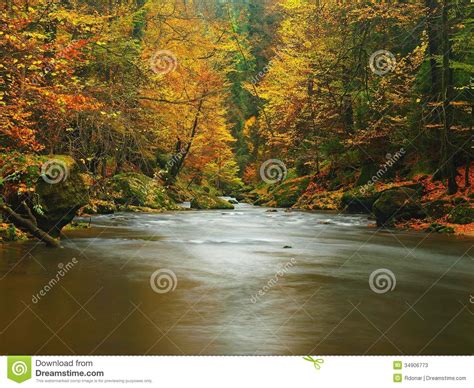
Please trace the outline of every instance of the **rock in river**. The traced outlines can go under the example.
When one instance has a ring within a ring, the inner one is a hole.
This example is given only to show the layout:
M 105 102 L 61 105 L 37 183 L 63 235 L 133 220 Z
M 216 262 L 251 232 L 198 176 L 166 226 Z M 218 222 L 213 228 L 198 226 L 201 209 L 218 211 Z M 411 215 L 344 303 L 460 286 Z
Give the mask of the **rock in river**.
M 419 192 L 413 189 L 404 187 L 399 187 L 383 191 L 373 205 L 372 209 L 377 221 L 377 225 L 380 226 L 384 225 L 389 226 L 395 222 L 424 216 L 420 201 L 420 196 Z
M 191 204 L 191 208 L 196 209 L 234 209 L 234 206 L 226 200 L 213 196 L 209 194 L 200 194 L 192 199 Z
M 38 202 L 42 209 L 40 213 L 35 212 L 35 216 L 37 220 L 39 228 L 45 231 L 53 237 L 58 237 L 62 228 L 71 222 L 80 208 L 89 202 L 89 192 L 87 175 L 81 173 L 77 164 L 71 157 L 54 155 L 54 159 L 50 158 L 48 159 L 58 161 L 58 167 L 63 168 L 63 175 L 60 180 L 55 180 L 39 178 L 35 188 L 35 192 L 38 196 Z

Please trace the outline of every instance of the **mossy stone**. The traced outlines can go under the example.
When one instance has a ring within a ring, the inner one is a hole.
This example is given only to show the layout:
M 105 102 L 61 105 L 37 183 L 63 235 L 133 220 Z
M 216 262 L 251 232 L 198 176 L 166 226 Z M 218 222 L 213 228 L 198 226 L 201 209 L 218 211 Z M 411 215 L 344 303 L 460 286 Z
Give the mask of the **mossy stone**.
M 393 224 L 395 221 L 408 220 L 414 218 L 422 218 L 425 214 L 421 206 L 419 194 L 416 190 L 409 188 L 399 187 L 383 191 L 373 205 L 373 212 L 379 226 L 384 225 L 388 226 Z
M 207 209 L 234 209 L 234 206 L 226 200 L 210 195 L 205 194 L 201 194 L 194 197 L 191 202 L 191 208 L 204 210 Z
M 308 176 L 292 179 L 287 179 L 282 183 L 274 187 L 271 192 L 273 201 L 275 202 L 277 207 L 288 208 L 292 206 L 297 202 L 299 198 L 304 192 L 308 186 L 310 181 L 310 177 Z
M 164 187 L 155 180 L 142 174 L 129 172 L 116 175 L 107 182 L 107 186 L 112 193 L 113 198 L 116 203 L 120 205 L 146 207 L 153 209 L 160 209 L 171 210 L 177 208 L 176 204 L 168 195 Z
M 35 213 L 39 227 L 54 237 L 58 237 L 62 228 L 73 220 L 78 210 L 89 202 L 89 194 L 88 179 L 87 175 L 81 173 L 79 167 L 72 157 L 60 155 L 49 156 L 47 160 L 57 160 L 61 162 L 62 166 L 65 170 L 64 176 L 60 180 L 56 182 L 44 177 L 39 178 L 35 188 L 35 192 L 38 196 L 38 201 L 41 208 L 41 214 Z
M 117 211 L 117 207 L 114 202 L 110 201 L 107 201 L 99 199 L 92 199 L 86 206 L 81 209 L 81 214 L 112 214 L 116 212 Z
M 361 190 L 361 188 L 355 188 L 343 193 L 341 200 L 341 205 L 346 211 L 362 213 L 369 213 L 372 211 L 372 207 L 374 203 L 378 198 L 380 194 L 372 189 L 365 190 Z

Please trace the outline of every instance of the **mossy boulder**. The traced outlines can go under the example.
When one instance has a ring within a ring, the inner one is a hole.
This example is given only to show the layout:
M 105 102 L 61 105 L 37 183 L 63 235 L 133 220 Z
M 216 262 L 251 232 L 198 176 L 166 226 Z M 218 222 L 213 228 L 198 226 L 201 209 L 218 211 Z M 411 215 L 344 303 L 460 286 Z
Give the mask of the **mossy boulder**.
M 384 225 L 389 226 L 398 221 L 408 220 L 414 218 L 422 218 L 425 214 L 421 206 L 419 193 L 415 189 L 401 187 L 386 190 L 381 193 L 379 197 L 374 203 L 372 209 L 377 221 L 377 225 L 381 226 Z
M 255 198 L 255 197 L 251 197 L 251 201 L 250 202 L 257 206 L 261 206 L 266 204 L 270 202 L 272 199 L 272 197 L 268 194 L 262 193 Z
M 205 209 L 234 209 L 234 206 L 226 200 L 207 194 L 198 194 L 192 199 L 191 204 L 191 208 L 204 210 Z
M 119 205 L 145 207 L 153 209 L 158 209 L 171 210 L 177 208 L 176 203 L 170 198 L 165 189 L 159 182 L 145 175 L 131 172 L 132 173 L 124 173 L 116 175 L 108 180 L 107 185 L 108 191 L 112 193 L 113 200 Z
M 378 198 L 380 194 L 372 188 L 370 189 L 363 189 L 359 187 L 348 191 L 343 193 L 341 200 L 341 206 L 347 211 L 361 213 L 371 213 L 373 205 Z
M 170 187 L 169 186 L 167 192 L 170 198 L 176 203 L 182 203 L 188 201 L 190 201 L 192 198 L 190 191 L 176 185 L 174 185 Z
M 297 202 L 300 197 L 305 191 L 309 184 L 310 180 L 309 176 L 302 177 L 293 179 L 287 179 L 282 183 L 274 187 L 271 187 L 269 191 L 271 197 L 270 204 L 277 207 L 288 208 L 293 206 Z
M 320 190 L 316 187 L 312 187 L 307 190 L 299 199 L 294 207 L 299 209 L 316 210 L 337 210 L 341 208 L 341 199 L 343 194 L 343 190 L 332 191 Z
M 112 214 L 116 212 L 117 208 L 116 204 L 112 201 L 108 201 L 99 199 L 92 199 L 89 203 L 81 209 L 80 214 Z
M 240 190 L 234 191 L 233 190 L 230 194 L 231 196 L 237 199 L 237 201 L 241 202 L 245 201 L 246 202 L 252 202 L 258 198 L 257 194 L 252 192 L 253 188 L 254 187 L 248 186 L 244 186 L 239 189 Z
M 246 194 L 245 199 L 240 199 L 240 201 L 248 201 L 248 202 L 258 206 L 262 205 L 270 201 L 271 199 L 271 193 L 270 195 L 269 190 L 270 186 L 264 185 L 256 188 Z
M 70 230 L 68 231 L 75 230 L 79 230 L 90 229 L 91 227 L 91 225 L 89 223 L 85 222 L 76 222 L 74 221 L 69 224 L 70 225 L 65 226 L 64 230 Z
M 258 188 L 246 194 L 246 198 L 251 199 L 251 202 L 256 205 L 260 205 L 276 207 L 289 208 L 296 204 L 298 200 L 308 187 L 311 178 L 308 176 L 303 177 L 288 179 L 279 184 L 267 185 Z
M 464 203 L 457 206 L 451 211 L 449 218 L 448 216 L 448 221 L 455 224 L 461 224 L 465 225 L 474 222 L 474 208 L 468 203 Z
M 35 207 L 35 215 L 39 227 L 54 237 L 58 237 L 63 227 L 71 222 L 80 208 L 89 203 L 89 180 L 87 175 L 82 173 L 74 159 L 68 156 L 59 155 L 55 155 L 47 158 L 43 164 L 44 168 L 43 174 L 36 184 L 35 191 L 37 195 L 39 207 Z

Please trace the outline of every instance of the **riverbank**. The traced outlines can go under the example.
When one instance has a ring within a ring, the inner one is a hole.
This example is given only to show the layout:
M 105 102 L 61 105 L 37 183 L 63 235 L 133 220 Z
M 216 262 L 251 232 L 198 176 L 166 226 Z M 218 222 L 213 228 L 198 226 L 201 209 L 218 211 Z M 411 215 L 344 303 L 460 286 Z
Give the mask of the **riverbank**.
M 151 177 L 138 172 L 127 172 L 105 177 L 93 176 L 83 171 L 78 163 L 68 156 L 56 155 L 51 160 L 51 170 L 43 173 L 44 157 L 31 156 L 31 158 L 11 159 L 8 164 L 4 161 L 3 165 L 8 175 L 16 178 L 1 182 L 5 191 L 4 202 L 0 203 L 4 208 L 3 214 L 0 213 L 0 242 L 9 242 L 43 237 L 38 233 L 45 233 L 47 240 L 56 245 L 64 228 L 70 229 L 76 227 L 73 221 L 76 216 L 87 216 L 109 214 L 120 212 L 145 213 L 158 213 L 174 210 L 183 210 L 179 203 L 189 201 L 192 209 L 233 209 L 234 205 L 228 201 L 219 197 L 222 193 L 211 187 L 204 185 L 190 185 L 177 180 L 173 186 L 165 186 L 165 181 L 158 176 Z
M 310 210 L 333 210 L 341 212 L 358 213 L 364 213 L 376 220 L 378 225 L 392 228 L 441 233 L 451 233 L 459 235 L 474 236 L 474 194 L 469 184 L 466 185 L 466 176 L 464 168 L 458 170 L 457 182 L 459 189 L 456 194 L 448 195 L 446 186 L 441 181 L 434 181 L 432 175 L 416 175 L 411 179 L 398 179 L 390 181 L 361 185 L 351 184 L 338 185 L 332 180 L 320 175 L 310 175 L 302 177 L 291 178 L 273 185 L 261 185 L 255 189 L 243 194 L 240 199 L 262 206 Z M 468 175 L 468 182 L 474 181 L 474 175 L 471 169 Z
M 259 183 L 232 193 L 238 200 L 265 207 L 311 210 L 332 210 L 345 213 L 365 214 L 375 220 L 378 226 L 429 232 L 474 236 L 474 195 L 468 183 L 474 180 L 473 167 L 467 175 L 464 169 L 458 169 L 457 184 L 459 188 L 456 194 L 448 195 L 446 186 L 441 181 L 434 181 L 432 176 L 418 174 L 409 179 L 398 178 L 382 181 L 370 181 L 363 184 L 361 178 L 346 176 L 345 180 L 331 173 L 296 176 L 294 171 L 283 181 L 272 184 Z M 17 181 L 5 184 L 9 206 L 20 215 L 56 238 L 60 236 L 61 229 L 71 224 L 75 216 L 85 216 L 123 212 L 154 213 L 183 209 L 178 203 L 189 202 L 192 209 L 234 209 L 235 202 L 220 198 L 225 193 L 213 187 L 200 184 L 190 184 L 179 179 L 167 187 L 160 176 L 150 177 L 138 172 L 127 172 L 105 177 L 97 177 L 84 173 L 78 164 L 72 158 L 58 155 L 54 157 L 55 166 L 63 175 L 49 177 L 41 175 L 30 167 L 44 162 L 44 156 L 12 164 L 11 170 L 21 178 Z M 31 228 L 16 227 L 7 216 L 0 220 L 0 241 L 18 241 L 34 237 Z

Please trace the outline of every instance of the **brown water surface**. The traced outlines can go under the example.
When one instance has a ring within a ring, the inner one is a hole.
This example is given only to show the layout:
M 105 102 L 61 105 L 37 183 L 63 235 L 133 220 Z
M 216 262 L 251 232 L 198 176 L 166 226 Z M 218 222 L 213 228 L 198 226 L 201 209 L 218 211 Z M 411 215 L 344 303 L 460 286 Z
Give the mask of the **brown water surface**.
M 364 216 L 301 212 L 268 212 L 264 209 L 247 205 L 238 205 L 234 211 L 173 212 L 164 214 L 118 214 L 93 218 L 92 228 L 69 233 L 62 249 L 50 249 L 33 242 L 7 244 L 0 247 L 0 353 L 6 354 L 372 354 L 472 354 L 474 350 L 473 322 L 474 305 L 470 303 L 470 295 L 474 295 L 473 260 L 473 239 L 413 232 L 377 231 Z M 150 276 L 158 269 L 172 271 L 177 277 L 176 289 L 166 293 L 155 293 L 150 285 Z M 369 281 L 370 274 L 379 269 L 388 269 L 395 275 L 394 289 L 380 294 L 370 290 Z M 60 266 L 66 273 L 55 283 L 50 279 L 57 279 Z

